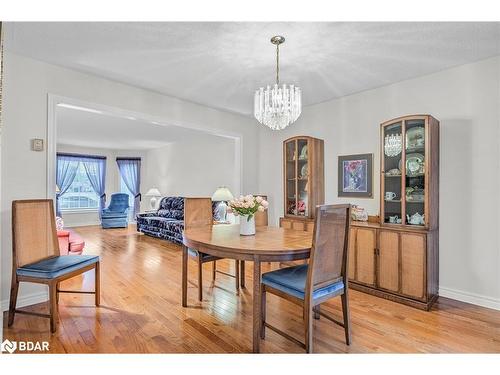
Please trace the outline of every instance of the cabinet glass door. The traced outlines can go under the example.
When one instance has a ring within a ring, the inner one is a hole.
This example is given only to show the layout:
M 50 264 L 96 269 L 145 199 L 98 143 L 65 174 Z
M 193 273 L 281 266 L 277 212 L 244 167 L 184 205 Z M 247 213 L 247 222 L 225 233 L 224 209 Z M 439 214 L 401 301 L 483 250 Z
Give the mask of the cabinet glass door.
M 405 224 L 415 226 L 421 226 L 425 225 L 425 201 L 426 197 L 425 184 L 426 175 L 425 162 L 427 156 L 425 153 L 426 134 L 425 129 L 425 119 L 405 120 L 405 174 L 404 178 L 405 184 L 405 216 L 404 220 Z
M 402 166 L 403 136 L 402 121 L 397 123 L 386 125 L 383 129 L 383 174 L 383 191 L 382 199 L 384 200 L 383 207 L 384 222 L 394 224 L 402 224 L 402 199 L 401 195 L 402 189 Z
M 309 186 L 309 175 L 310 167 L 309 169 L 308 146 L 308 141 L 305 139 L 298 139 L 297 142 L 297 150 L 298 154 L 297 163 L 297 188 L 298 192 L 297 203 L 297 216 L 309 216 L 309 206 L 308 202 L 309 192 L 308 194 Z
M 297 202 L 296 185 L 297 152 L 297 144 L 296 140 L 291 140 L 285 144 L 285 156 L 286 160 L 285 165 L 285 176 L 286 180 L 285 187 L 286 214 L 291 215 L 296 215 Z

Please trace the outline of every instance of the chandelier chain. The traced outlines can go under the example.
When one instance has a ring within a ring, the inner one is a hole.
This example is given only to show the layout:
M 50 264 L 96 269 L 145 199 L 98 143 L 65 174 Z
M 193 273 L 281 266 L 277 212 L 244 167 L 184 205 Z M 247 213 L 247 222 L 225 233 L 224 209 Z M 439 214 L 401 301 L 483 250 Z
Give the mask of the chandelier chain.
M 276 84 L 279 85 L 279 44 L 277 44 L 276 47 Z

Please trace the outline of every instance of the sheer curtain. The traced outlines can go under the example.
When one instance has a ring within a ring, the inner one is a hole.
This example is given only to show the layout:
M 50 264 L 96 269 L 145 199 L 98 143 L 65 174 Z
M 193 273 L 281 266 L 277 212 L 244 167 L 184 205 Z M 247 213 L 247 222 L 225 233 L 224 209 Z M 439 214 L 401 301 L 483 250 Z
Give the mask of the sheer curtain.
M 79 164 L 79 160 L 73 156 L 61 154 L 57 154 L 56 162 L 57 166 L 56 177 L 56 183 L 59 188 L 59 191 L 56 195 L 56 215 L 61 216 L 59 205 L 59 198 L 64 195 L 67 191 L 71 184 L 72 184 L 77 172 Z
M 117 158 L 116 161 L 122 178 L 125 184 L 129 190 L 134 196 L 134 207 L 133 211 L 134 213 L 134 221 L 140 209 L 141 194 L 140 193 L 140 178 L 141 158 Z
M 99 207 L 99 217 L 101 217 L 101 213 L 105 206 L 106 199 L 105 188 L 106 164 L 106 157 L 86 156 L 81 156 L 80 161 L 83 165 L 90 183 L 93 189 L 100 198 Z

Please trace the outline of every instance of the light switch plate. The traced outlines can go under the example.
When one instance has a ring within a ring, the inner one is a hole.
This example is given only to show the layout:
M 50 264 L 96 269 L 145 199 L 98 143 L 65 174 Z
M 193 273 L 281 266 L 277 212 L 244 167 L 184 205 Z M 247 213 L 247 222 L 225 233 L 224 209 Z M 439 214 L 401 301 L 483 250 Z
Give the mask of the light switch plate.
M 31 142 L 31 147 L 32 151 L 43 151 L 44 149 L 44 143 L 43 139 L 32 139 Z

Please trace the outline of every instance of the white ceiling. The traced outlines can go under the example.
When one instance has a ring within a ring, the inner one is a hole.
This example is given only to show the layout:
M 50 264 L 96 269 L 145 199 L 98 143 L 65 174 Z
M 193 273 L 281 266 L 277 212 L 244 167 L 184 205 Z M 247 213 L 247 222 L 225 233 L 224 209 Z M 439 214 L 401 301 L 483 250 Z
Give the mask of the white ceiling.
M 475 61 L 500 54 L 500 23 L 248 23 L 125 23 L 60 23 L 48 22 L 44 23 L 10 23 L 11 31 L 5 47 L 17 53 L 52 63 L 105 77 L 213 107 L 249 115 L 253 110 L 253 94 L 255 89 L 273 82 L 275 73 L 275 50 L 268 40 L 275 34 L 285 35 L 286 42 L 281 49 L 281 82 L 298 84 L 303 89 L 303 104 L 309 105 Z
M 85 147 L 125 150 L 146 150 L 161 147 L 169 143 L 176 142 L 186 138 L 193 139 L 199 137 L 209 137 L 213 136 L 198 131 L 175 126 L 153 124 L 149 122 L 106 114 L 91 113 L 85 111 L 61 107 L 57 107 L 57 143 Z

